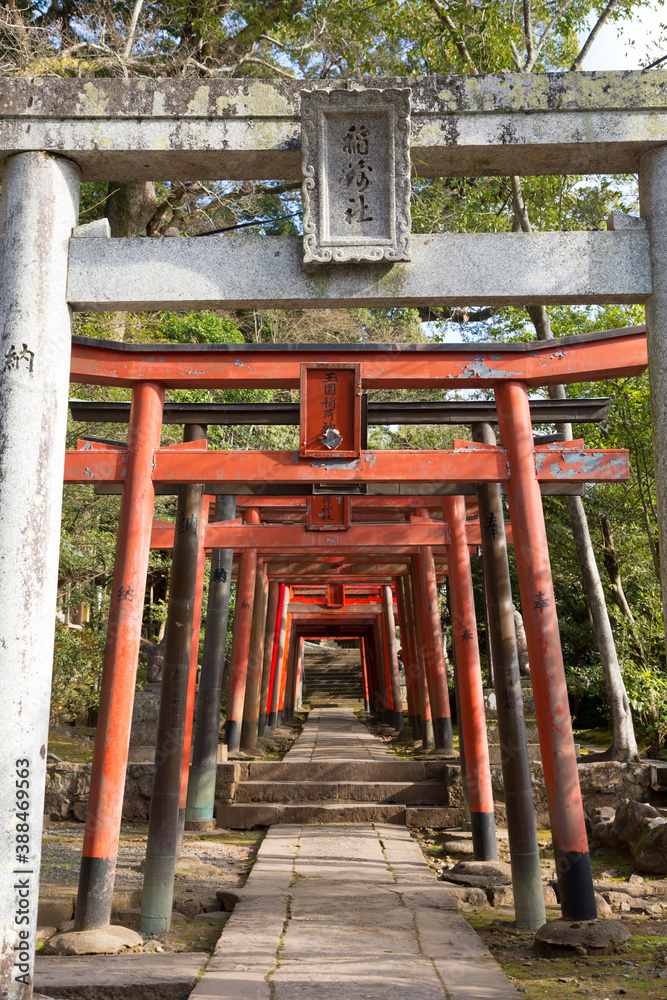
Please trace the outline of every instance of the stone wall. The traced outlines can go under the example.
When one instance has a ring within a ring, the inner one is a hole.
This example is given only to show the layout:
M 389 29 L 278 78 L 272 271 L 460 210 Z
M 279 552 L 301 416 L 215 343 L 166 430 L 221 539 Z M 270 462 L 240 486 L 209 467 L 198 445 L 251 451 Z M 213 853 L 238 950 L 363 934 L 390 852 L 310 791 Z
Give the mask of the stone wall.
M 624 799 L 648 801 L 650 793 L 650 766 L 646 764 L 626 764 L 606 762 L 579 763 L 579 774 L 586 813 L 590 819 L 594 809 L 606 806 L 617 808 Z M 61 762 L 47 765 L 45 812 L 54 820 L 84 821 L 90 785 L 91 764 Z M 129 764 L 127 774 L 122 818 L 127 822 L 146 822 L 148 817 L 153 776 L 153 764 Z M 227 801 L 233 798 L 235 787 L 240 777 L 240 766 L 236 763 L 218 764 L 215 799 Z M 541 766 L 532 765 L 533 791 L 538 828 L 545 829 L 549 827 L 546 793 Z M 491 767 L 497 824 L 502 827 L 506 822 L 501 768 L 498 764 Z M 447 780 L 450 798 L 454 804 L 462 804 L 460 769 L 450 764 L 447 769 Z

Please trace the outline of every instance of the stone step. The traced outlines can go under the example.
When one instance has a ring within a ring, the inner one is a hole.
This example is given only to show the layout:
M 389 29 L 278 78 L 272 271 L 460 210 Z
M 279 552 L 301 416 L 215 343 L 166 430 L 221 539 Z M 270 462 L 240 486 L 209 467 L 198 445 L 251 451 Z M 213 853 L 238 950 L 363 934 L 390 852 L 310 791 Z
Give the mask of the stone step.
M 261 804 L 216 804 L 216 820 L 219 827 L 229 829 L 250 829 L 256 826 L 270 826 L 276 824 L 377 823 L 392 823 L 414 827 L 425 827 L 437 829 L 445 829 L 460 824 L 463 814 L 462 809 L 435 806 L 411 807 L 401 804 L 376 804 L 352 802 L 288 804 L 283 803 Z
M 245 781 L 238 784 L 234 797 L 234 803 L 295 803 L 299 804 L 336 801 L 385 804 L 448 805 L 447 790 L 443 780 L 428 780 L 419 782 L 387 782 L 383 783 L 359 781 L 293 781 L 285 782 Z
M 297 781 L 372 782 L 380 783 L 397 782 L 411 783 L 433 779 L 439 779 L 446 782 L 449 775 L 458 780 L 460 773 L 458 762 L 437 761 L 404 761 L 398 759 L 383 761 L 267 761 L 238 762 L 238 781 L 292 782 Z

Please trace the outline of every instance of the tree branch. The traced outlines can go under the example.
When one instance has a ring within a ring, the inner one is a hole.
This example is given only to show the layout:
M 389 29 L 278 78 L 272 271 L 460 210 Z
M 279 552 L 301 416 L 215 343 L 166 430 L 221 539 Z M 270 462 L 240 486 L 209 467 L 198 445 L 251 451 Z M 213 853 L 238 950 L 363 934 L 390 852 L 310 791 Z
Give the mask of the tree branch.
M 441 21 L 449 30 L 452 35 L 454 43 L 459 52 L 462 57 L 470 66 L 474 75 L 479 75 L 479 71 L 474 62 L 467 47 L 462 33 L 457 29 L 456 25 L 439 0 L 429 0 L 437 15 Z
M 435 307 L 418 307 L 420 322 L 430 322 L 439 321 L 456 323 L 462 325 L 469 322 L 483 322 L 497 314 L 497 309 L 493 307 L 488 307 L 470 311 L 467 307 L 459 308 Z
M 523 71 L 527 71 L 525 67 L 534 65 L 534 49 L 532 25 L 532 21 L 531 4 L 530 0 L 523 0 L 524 29 L 524 33 L 526 45 L 526 62 Z
M 610 0 L 610 1 L 593 28 L 590 33 L 578 55 L 570 67 L 571 72 L 580 70 L 583 62 L 594 42 L 599 32 L 607 21 L 610 15 L 617 4 L 619 0 Z
M 572 4 L 575 0 L 566 0 L 557 11 L 546 26 L 537 46 L 534 49 L 532 59 L 525 65 L 524 72 L 530 72 L 533 68 L 553 28 L 559 19 Z
M 143 0 L 135 0 L 130 21 L 128 28 L 127 38 L 122 53 L 123 60 L 129 59 L 133 45 L 139 18 L 143 4 Z

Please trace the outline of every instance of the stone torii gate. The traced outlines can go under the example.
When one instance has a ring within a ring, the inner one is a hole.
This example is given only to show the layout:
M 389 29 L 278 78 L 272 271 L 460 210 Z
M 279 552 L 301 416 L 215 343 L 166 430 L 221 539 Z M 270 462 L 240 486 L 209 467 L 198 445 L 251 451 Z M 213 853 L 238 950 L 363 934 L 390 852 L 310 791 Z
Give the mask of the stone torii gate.
M 0 988 L 11 998 L 31 995 L 60 518 L 60 497 L 71 342 L 70 310 L 177 309 L 256 306 L 288 307 L 559 303 L 646 303 L 653 398 L 660 540 L 667 547 L 666 406 L 667 338 L 667 123 L 664 73 L 517 75 L 412 80 L 414 163 L 422 175 L 640 172 L 643 222 L 617 217 L 607 233 L 457 234 L 412 237 L 412 259 L 325 267 L 315 273 L 304 265 L 299 239 L 107 240 L 101 225 L 76 229 L 79 182 L 85 180 L 292 178 L 300 175 L 299 81 L 202 81 L 5 79 L 0 84 L 0 154 L 5 171 L 0 209 L 3 373 L 0 394 L 4 422 L 0 454 L 0 796 L 0 851 L 15 867 L 4 866 L 0 878 L 1 921 Z M 187 478 L 188 452 L 158 448 L 164 389 L 193 381 L 201 388 L 239 376 L 236 385 L 297 385 L 300 352 L 251 353 L 237 368 L 233 350 L 169 353 L 171 367 L 139 347 L 115 345 L 103 364 L 92 345 L 79 343 L 72 359 L 75 380 L 134 386 L 128 451 L 75 457 L 76 481 L 85 481 L 86 457 L 112 482 L 123 482 L 124 521 L 118 543 L 126 558 L 116 567 L 123 594 L 108 636 L 112 655 L 129 664 L 132 647 L 121 656 L 117 630 L 137 631 L 142 616 L 128 579 L 143 587 L 154 483 L 227 482 L 230 493 L 249 480 L 303 485 L 318 481 L 313 469 L 257 456 L 225 462 L 201 453 L 198 479 Z M 413 481 L 507 482 L 514 530 L 528 531 L 546 554 L 537 478 L 508 476 L 507 470 L 535 468 L 526 387 L 641 372 L 644 363 L 628 337 L 607 340 L 602 368 L 566 343 L 473 351 L 461 345 L 444 364 L 437 351 L 384 349 L 362 374 L 369 387 L 478 387 L 492 376 L 504 450 L 467 448 L 427 466 L 392 455 L 394 465 L 360 458 L 356 470 L 329 469 L 328 482 L 390 483 L 411 473 Z M 543 604 L 527 631 L 532 658 L 543 678 L 542 729 L 563 723 L 567 708 L 549 568 L 525 540 L 516 548 L 524 608 L 540 593 Z M 571 819 L 552 798 L 551 809 L 564 910 L 578 916 L 595 915 L 582 815 Z M 577 786 L 574 759 L 569 756 L 561 775 L 569 792 Z M 312 81 L 310 90 L 345 90 L 346 81 Z M 91 877 L 106 880 L 109 864 L 100 856 Z M 402 81 L 372 81 L 369 86 L 407 89 Z M 134 511 L 138 532 L 128 536 L 127 514 Z M 336 354 L 336 360 L 358 361 L 350 350 Z M 550 477 L 542 462 L 538 476 Z

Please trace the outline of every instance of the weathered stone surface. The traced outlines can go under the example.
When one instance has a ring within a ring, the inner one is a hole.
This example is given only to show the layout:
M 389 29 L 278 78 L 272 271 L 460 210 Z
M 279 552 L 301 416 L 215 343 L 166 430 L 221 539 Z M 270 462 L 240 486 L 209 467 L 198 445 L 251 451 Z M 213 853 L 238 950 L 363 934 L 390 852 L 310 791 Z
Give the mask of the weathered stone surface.
M 631 837 L 630 846 L 637 868 L 641 871 L 657 874 L 667 874 L 667 819 L 660 817 L 645 819 Z
M 388 273 L 377 273 L 369 263 L 328 268 L 311 276 L 301 262 L 301 237 L 210 237 L 206 239 L 78 239 L 70 242 L 68 300 L 75 310 L 244 308 L 251 304 L 264 308 L 353 308 L 363 304 L 377 307 L 455 304 L 463 299 L 471 304 L 552 303 L 638 302 L 650 297 L 652 287 L 648 231 L 627 230 L 618 232 L 561 232 L 476 234 L 440 234 L 412 237 L 412 262 L 395 264 Z
M 641 897 L 661 897 L 667 902 L 667 880 L 660 880 L 646 881 L 642 878 L 637 882 L 611 882 L 607 883 L 601 882 L 595 882 L 595 890 L 603 893 L 614 892 L 622 893 L 627 896 L 638 898 Z
M 38 926 L 36 932 L 35 947 L 38 948 L 58 931 L 56 926 Z
M 397 260 L 409 260 L 411 168 L 409 141 L 410 129 L 410 88 L 367 88 L 362 90 L 305 90 L 301 93 L 303 200 L 304 263 Z
M 481 888 L 458 886 L 452 883 L 444 882 L 444 887 L 450 895 L 460 903 L 478 907 L 489 907 L 489 902 L 486 892 Z
M 301 163 L 299 93 L 304 81 L 281 79 L 115 79 L 71 80 L 34 76 L 30 78 L 5 78 L 0 93 L 0 112 L 4 118 L 0 156 L 16 150 L 37 148 L 66 155 L 81 164 L 84 180 L 149 180 L 159 177 L 212 180 L 226 178 L 299 179 Z M 523 74 L 506 73 L 471 76 L 371 79 L 349 82 L 354 86 L 411 86 L 413 94 L 413 160 L 418 173 L 435 176 L 561 173 L 638 172 L 641 153 L 666 141 L 664 73 L 659 69 L 647 74 L 632 72 Z M 345 89 L 347 80 L 308 80 L 309 89 Z
M 660 817 L 658 811 L 648 804 L 629 799 L 620 805 L 616 812 L 613 827 L 613 832 L 618 839 L 619 843 L 629 845 L 642 826 L 645 820 Z
M 200 923 L 206 923 L 223 926 L 231 916 L 231 914 L 221 909 L 220 910 L 208 912 L 204 912 L 197 914 L 193 917 L 193 921 Z
M 509 886 L 496 886 L 486 889 L 486 895 L 491 906 L 495 907 L 500 906 L 505 906 L 510 907 L 514 906 L 514 894 L 513 889 Z
M 618 921 L 602 920 L 576 922 L 559 919 L 547 923 L 536 932 L 534 948 L 538 953 L 555 954 L 571 953 L 586 954 L 616 953 L 631 936 L 629 929 Z
M 70 931 L 63 933 L 58 933 L 50 939 L 45 946 L 45 950 L 48 954 L 69 956 L 82 955 L 114 954 L 126 948 L 132 948 L 143 944 L 143 939 L 140 934 L 130 929 L 114 925 L 87 931 Z
M 449 882 L 460 885 L 484 889 L 495 886 L 511 885 L 511 878 L 505 875 L 490 875 L 460 874 L 453 869 L 443 871 L 443 879 Z
M 216 891 L 216 896 L 225 911 L 232 912 L 242 896 L 239 892 L 225 889 Z
M 450 870 L 449 874 L 468 876 L 492 877 L 511 878 L 512 874 L 511 866 L 508 862 L 496 861 L 474 861 L 463 861 L 459 862 Z
M 181 952 L 177 954 L 164 953 L 115 955 L 106 957 L 54 957 L 36 956 L 35 988 L 62 1000 L 116 1000 L 127 996 L 135 1000 L 186 1000 L 207 957 L 204 953 Z
M 463 808 L 407 807 L 405 811 L 405 824 L 410 827 L 422 827 L 432 829 L 447 829 L 460 824 L 463 818 Z
M 62 923 L 73 918 L 74 912 L 74 897 L 67 899 L 40 899 L 38 905 L 37 920 L 38 926 L 47 925 L 52 925 L 57 927 Z

